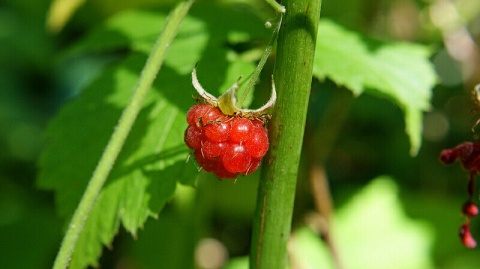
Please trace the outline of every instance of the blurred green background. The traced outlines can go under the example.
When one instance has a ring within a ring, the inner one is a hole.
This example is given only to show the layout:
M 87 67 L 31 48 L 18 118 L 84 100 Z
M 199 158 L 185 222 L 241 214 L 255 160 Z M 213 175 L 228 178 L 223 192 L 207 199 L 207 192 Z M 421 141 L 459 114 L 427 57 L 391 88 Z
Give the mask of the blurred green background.
M 387 100 L 370 95 L 363 95 L 353 100 L 346 98 L 345 104 L 348 114 L 333 145 L 326 166 L 335 207 L 340 208 L 373 179 L 380 175 L 388 175 L 395 179 L 402 208 L 408 217 L 425 223 L 432 235 L 431 259 L 435 268 L 478 268 L 480 261 L 478 250 L 468 250 L 460 244 L 457 233 L 462 220 L 460 209 L 467 196 L 466 192 L 467 174 L 458 166 L 446 167 L 439 163 L 438 156 L 441 150 L 474 138 L 470 129 L 476 118 L 470 99 L 470 90 L 480 79 L 480 1 L 462 0 L 453 1 L 441 0 L 418 1 L 408 0 L 323 0 L 321 17 L 327 17 L 346 27 L 383 40 L 411 41 L 426 44 L 434 51 L 431 58 L 439 77 L 439 82 L 433 91 L 432 110 L 425 114 L 423 144 L 418 156 L 411 158 L 401 111 Z M 67 100 L 78 93 L 82 87 L 110 58 L 86 56 L 67 64 L 61 60 L 62 53 L 96 25 L 123 9 L 134 8 L 168 8 L 173 1 L 138 0 L 120 1 L 109 0 L 89 1 L 82 5 L 59 33 L 53 33 L 46 28 L 46 19 L 51 2 L 44 0 L 3 0 L 0 4 L 0 268 L 47 268 L 51 266 L 63 234 L 66 220 L 56 217 L 53 194 L 36 189 L 37 161 L 44 142 L 42 134 L 49 120 Z M 210 199 L 208 227 L 203 228 L 225 246 L 231 257 L 248 255 L 251 218 L 255 196 L 255 181 L 225 185 L 210 178 L 198 188 L 220 194 L 213 198 L 199 197 L 195 199 Z M 118 235 L 111 249 L 105 249 L 101 260 L 102 268 L 152 268 L 156 261 L 165 262 L 169 257 L 161 256 L 158 242 L 170 237 L 175 243 L 170 248 L 182 247 L 181 240 L 185 235 L 179 224 L 189 221 L 189 214 L 180 201 L 164 210 L 158 220 L 150 220 L 136 242 L 124 231 Z M 333 83 L 314 81 L 311 100 L 313 114 L 309 116 L 309 123 L 314 122 L 329 101 L 346 95 L 336 93 Z M 314 209 L 307 181 L 300 178 L 294 224 L 301 221 L 305 213 Z M 265 5 L 258 1 L 222 1 L 226 4 L 249 4 L 263 12 Z M 474 217 L 472 225 L 472 234 L 480 239 L 480 222 Z M 178 190 L 193 195 L 190 188 Z

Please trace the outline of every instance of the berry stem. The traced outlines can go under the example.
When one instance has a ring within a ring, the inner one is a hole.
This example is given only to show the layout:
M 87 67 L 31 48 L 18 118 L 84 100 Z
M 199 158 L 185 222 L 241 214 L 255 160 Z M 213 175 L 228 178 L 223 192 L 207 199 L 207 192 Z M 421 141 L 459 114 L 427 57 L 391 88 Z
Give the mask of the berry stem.
M 135 87 L 131 98 L 128 104 L 125 108 L 113 133 L 102 155 L 83 195 L 74 213 L 62 242 L 53 267 L 54 269 L 67 268 L 76 244 L 78 238 L 83 228 L 83 226 L 102 188 L 129 133 L 142 106 L 143 101 L 153 82 L 165 58 L 167 51 L 177 32 L 180 25 L 194 1 L 192 0 L 185 0 L 178 4 L 175 8 L 169 15 L 169 18 L 158 38 Z
M 260 181 L 254 218 L 252 244 L 250 256 L 250 268 L 285 268 L 287 261 L 287 243 L 290 233 L 296 183 L 310 91 L 311 86 L 313 61 L 321 1 L 299 0 L 290 0 L 281 2 L 286 5 L 286 11 L 278 37 L 274 76 L 277 89 L 277 100 L 270 124 L 270 151 L 264 159 L 266 165 L 262 171 L 262 177 Z
M 469 197 L 469 198 L 470 203 L 473 199 L 473 198 L 475 191 L 474 183 L 475 179 L 476 172 L 470 172 L 468 186 L 467 185 L 467 190 Z
M 266 0 L 266 2 L 272 6 L 276 11 L 276 12 L 284 14 L 286 11 L 286 10 L 285 6 L 282 5 L 278 3 L 274 0 Z
M 278 20 L 274 29 L 271 37 L 269 42 L 266 47 L 259 62 L 254 71 L 247 82 L 245 89 L 240 99 L 237 102 L 235 106 L 240 107 L 246 98 L 248 94 L 258 80 L 260 74 L 274 46 L 277 39 L 278 35 L 282 22 L 283 17 L 283 13 L 278 14 Z
M 309 182 L 316 209 L 320 217 L 324 220 L 322 229 L 318 230 L 319 234 L 328 248 L 336 269 L 344 268 L 343 263 L 338 254 L 337 247 L 334 239 L 331 234 L 332 220 L 332 216 L 334 212 L 333 202 L 328 181 L 328 176 L 325 169 L 325 163 L 327 158 L 332 150 L 344 124 L 353 101 L 355 97 L 346 89 L 336 88 L 333 92 L 327 103 L 323 116 L 319 118 L 315 110 L 307 116 L 307 127 L 305 131 L 303 150 L 307 160 L 301 169 L 309 174 L 303 173 L 310 178 L 305 180 L 297 185 L 307 186 Z M 310 103 L 318 102 L 324 95 L 314 89 L 310 98 Z M 302 197 L 298 197 L 294 203 L 305 203 L 308 198 Z M 302 181 L 301 176 L 298 180 Z

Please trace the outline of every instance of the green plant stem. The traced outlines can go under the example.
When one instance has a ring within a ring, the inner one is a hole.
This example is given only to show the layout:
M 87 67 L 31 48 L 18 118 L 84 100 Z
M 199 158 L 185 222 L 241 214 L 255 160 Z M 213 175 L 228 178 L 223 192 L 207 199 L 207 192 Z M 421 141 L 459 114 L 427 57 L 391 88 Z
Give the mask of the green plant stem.
M 266 0 L 266 2 L 272 6 L 276 11 L 276 12 L 281 13 L 285 13 L 286 11 L 286 10 L 285 6 L 284 6 L 280 4 L 274 0 Z
M 265 159 L 266 165 L 262 171 L 262 175 L 259 187 L 253 225 L 252 245 L 250 256 L 250 268 L 285 268 L 287 261 L 287 244 L 290 234 L 295 190 L 308 103 L 311 85 L 316 36 L 321 4 L 320 0 L 289 0 L 284 2 L 287 11 L 283 19 L 283 23 L 278 36 L 274 76 L 277 89 L 277 101 L 270 125 L 269 136 L 271 143 L 269 152 Z
M 264 66 L 275 44 L 281 24 L 282 23 L 283 13 L 281 13 L 280 12 L 278 21 L 277 21 L 271 37 L 269 42 L 263 53 L 259 62 L 254 71 L 247 82 L 247 84 L 241 98 L 237 101 L 236 106 L 240 107 L 242 103 L 246 98 L 246 97 L 257 81 Z
M 93 205 L 107 178 L 119 154 L 141 108 L 145 97 L 149 90 L 165 58 L 168 49 L 176 34 L 181 23 L 194 1 L 192 0 L 187 0 L 178 4 L 172 12 L 155 44 L 149 57 L 141 73 L 130 100 L 128 104 L 125 108 L 113 133 L 90 180 L 77 208 L 74 213 L 62 242 L 53 267 L 55 269 L 67 268 L 80 233 Z

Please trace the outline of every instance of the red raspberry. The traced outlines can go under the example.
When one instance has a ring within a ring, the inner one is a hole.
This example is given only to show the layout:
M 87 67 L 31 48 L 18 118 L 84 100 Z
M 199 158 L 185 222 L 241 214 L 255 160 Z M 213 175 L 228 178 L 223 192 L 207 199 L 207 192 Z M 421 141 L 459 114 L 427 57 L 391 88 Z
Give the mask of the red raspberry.
M 201 147 L 201 143 L 203 138 L 203 134 L 202 130 L 197 128 L 194 126 L 189 126 L 186 130 L 184 139 L 187 146 L 192 149 L 198 149 Z
M 251 173 L 252 173 L 257 170 L 261 163 L 262 158 L 252 158 L 252 160 L 250 166 L 245 173 L 242 174 L 247 175 Z
M 203 104 L 199 104 L 194 106 L 187 112 L 187 118 L 186 116 L 187 122 L 190 126 L 196 126 L 199 128 L 201 128 L 202 127 L 200 122 L 202 115 L 204 115 L 205 114 L 207 110 L 209 110 L 211 106 L 210 106 Z
M 259 158 L 263 157 L 266 153 L 268 149 L 269 145 L 268 140 L 268 136 L 264 127 L 260 127 L 252 128 L 251 135 L 250 133 L 250 138 L 246 141 L 245 142 L 245 147 L 248 152 L 252 157 Z
M 478 207 L 473 203 L 471 202 L 467 202 L 463 205 L 462 212 L 467 216 L 472 217 L 478 215 L 479 211 Z
M 237 178 L 238 174 L 239 173 L 232 173 L 225 169 L 225 168 L 219 159 L 218 161 L 217 159 L 217 165 L 215 168 L 214 173 L 218 178 L 223 179 L 233 179 Z
M 261 128 L 266 131 L 265 126 L 264 128 L 264 123 L 259 120 L 254 120 L 252 121 L 253 127 L 257 128 Z
M 198 163 L 205 171 L 210 172 L 214 171 L 216 166 L 217 161 L 215 160 L 209 160 L 205 158 L 204 157 L 201 151 L 202 150 L 195 150 L 194 155 Z
M 208 125 L 204 127 L 205 135 L 211 140 L 217 142 L 223 142 L 228 140 L 229 139 L 230 129 L 230 124 L 227 122 L 220 122 L 222 123 L 218 123 L 208 124 Z
M 261 160 L 266 153 L 269 145 L 267 130 L 264 126 L 262 121 L 249 119 L 235 116 L 226 116 L 219 109 L 208 104 L 197 104 L 190 109 L 187 114 L 187 122 L 189 125 L 185 132 L 185 142 L 188 147 L 194 150 L 194 156 L 199 166 L 204 170 L 208 172 L 213 172 L 220 179 L 235 178 L 240 174 L 246 175 L 252 173 L 257 170 L 261 163 Z
M 213 160 L 220 156 L 225 150 L 227 146 L 227 143 L 221 142 L 214 142 L 208 139 L 204 142 L 202 149 L 203 156 L 207 159 L 212 160 Z
M 460 237 L 463 244 L 468 248 L 475 248 L 477 243 L 471 234 L 469 225 L 467 224 L 463 224 L 461 227 L 459 234 Z
M 214 122 L 221 119 L 224 115 L 219 109 L 206 104 L 199 104 L 194 106 L 188 111 L 187 116 L 187 123 L 191 126 L 195 126 L 201 128 L 206 125 Z
M 243 118 L 234 118 L 231 123 L 230 140 L 234 142 L 241 142 L 250 139 L 251 131 L 253 129 L 253 125 L 251 121 L 249 119 Z
M 234 173 L 246 173 L 248 169 L 251 165 L 251 161 L 252 157 L 248 153 L 243 145 L 239 144 L 229 144 L 224 152 L 221 157 L 222 162 L 227 171 Z

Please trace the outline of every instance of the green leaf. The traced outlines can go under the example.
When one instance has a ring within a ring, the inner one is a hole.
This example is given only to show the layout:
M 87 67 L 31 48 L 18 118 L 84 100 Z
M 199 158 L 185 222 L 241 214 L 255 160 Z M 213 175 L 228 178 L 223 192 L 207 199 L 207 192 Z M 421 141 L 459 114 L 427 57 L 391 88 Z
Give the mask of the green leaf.
M 169 55 L 175 55 L 175 57 L 167 57 L 166 63 L 170 65 L 185 68 L 181 71 L 192 72 L 191 59 L 209 58 L 207 64 L 219 64 L 219 59 L 233 61 L 231 54 L 227 55 L 230 50 L 225 46 L 230 43 L 248 42 L 258 39 L 265 39 L 269 34 L 269 30 L 265 29 L 261 20 L 249 14 L 232 9 L 227 6 L 221 6 L 209 4 L 198 5 L 191 11 L 191 15 L 186 17 L 178 33 L 174 44 L 170 49 Z M 96 28 L 85 37 L 70 48 L 67 54 L 71 56 L 83 53 L 89 53 L 108 52 L 127 49 L 135 51 L 148 53 L 153 45 L 159 32 L 165 23 L 166 17 L 165 13 L 142 10 L 127 10 L 115 16 L 102 25 Z M 200 46 L 204 46 L 207 41 L 209 45 L 203 50 L 196 50 Z M 220 71 L 223 65 L 219 65 L 216 69 Z M 211 62 L 212 57 L 217 59 Z M 241 75 L 250 75 L 246 73 Z
M 140 48 L 153 45 L 159 32 L 162 28 L 166 20 L 166 14 L 157 12 L 136 10 L 129 10 L 120 13 L 107 21 L 90 32 L 78 42 L 73 45 L 68 52 L 71 54 L 75 54 L 89 52 L 102 52 L 111 51 L 129 48 L 134 50 Z
M 142 228 L 148 217 L 156 217 L 165 204 L 173 196 L 177 183 L 192 184 L 198 174 L 197 167 L 192 161 L 186 162 L 189 152 L 183 141 L 183 135 L 186 128 L 185 114 L 194 103 L 190 72 L 199 60 L 201 72 L 212 79 L 205 84 L 232 84 L 240 74 L 248 75 L 253 69 L 253 63 L 244 60 L 226 47 L 229 31 L 218 33 L 209 29 L 228 29 L 217 25 L 233 20 L 236 16 L 229 17 L 229 13 L 224 12 L 215 20 L 192 17 L 186 18 L 169 52 L 164 65 L 147 97 L 130 134 L 107 181 L 86 221 L 72 257 L 70 268 L 84 268 L 90 265 L 96 266 L 104 244 L 110 247 L 120 224 L 135 237 L 138 229 Z M 66 105 L 50 123 L 46 132 L 47 143 L 39 161 L 40 171 L 38 184 L 42 189 L 55 190 L 57 209 L 63 217 L 69 218 L 74 210 L 128 100 L 146 59 L 146 54 L 161 27 L 160 23 L 153 25 L 154 30 L 144 29 L 148 22 L 162 22 L 165 15 L 150 12 L 132 11 L 113 19 L 97 33 L 85 39 L 73 52 L 105 52 L 125 47 L 130 48 L 134 51 L 102 71 L 94 81 L 75 99 Z M 235 29 L 237 33 L 248 29 L 243 26 Z M 259 21 L 251 19 L 247 26 Z M 211 17 L 211 12 L 200 13 Z M 207 64 L 202 65 L 201 56 Z M 102 37 L 98 44 L 96 37 Z M 263 27 L 263 22 L 255 26 Z
M 230 260 L 224 268 L 225 269 L 248 269 L 249 267 L 249 257 L 247 256 L 243 256 L 245 257 L 237 257 Z
M 187 90 L 190 85 L 189 77 L 180 75 L 166 67 L 150 92 L 112 172 L 86 222 L 71 261 L 71 268 L 83 268 L 90 264 L 95 264 L 103 244 L 109 245 L 117 231 L 120 223 L 134 236 L 149 216 L 155 217 L 174 192 L 177 182 L 190 182 L 197 174 L 196 167 L 191 163 L 185 163 L 189 153 L 183 142 L 183 132 L 186 127 L 185 113 L 191 101 L 190 94 L 186 94 L 187 98 L 177 98 L 179 88 Z M 40 164 L 41 171 L 38 182 L 42 188 L 56 190 L 56 201 L 59 212 L 64 216 L 69 216 L 73 211 L 101 154 L 126 103 L 146 58 L 143 54 L 133 54 L 116 66 L 109 68 L 76 99 L 64 107 L 47 129 L 48 144 L 41 157 Z
M 406 132 L 409 137 L 411 146 L 410 153 L 415 156 L 421 146 L 422 125 L 422 113 L 430 108 L 431 90 L 437 80 L 433 66 L 429 61 L 430 50 L 425 46 L 409 43 L 379 42 L 345 29 L 328 20 L 321 20 L 319 24 L 313 74 L 320 79 L 329 78 L 338 84 L 347 87 L 356 95 L 366 92 L 383 96 L 388 98 L 398 105 L 405 112 Z
M 342 264 L 347 268 L 371 268 L 414 269 L 433 268 L 433 263 L 429 257 L 433 241 L 431 229 L 421 222 L 409 219 L 402 210 L 402 206 L 398 196 L 397 188 L 393 180 L 387 177 L 378 177 L 356 195 L 343 207 L 339 211 L 331 227 L 333 234 L 333 240 L 339 253 Z M 292 261 L 306 268 L 334 268 L 329 251 L 314 232 L 307 228 L 301 228 L 293 233 L 291 253 Z
M 246 43 L 260 39 L 265 40 L 269 35 L 269 30 L 265 29 L 262 21 L 258 18 L 246 13 L 237 11 L 227 7 L 208 4 L 196 5 L 191 15 L 186 17 L 181 27 L 165 61 L 165 64 L 176 69 L 179 73 L 186 74 L 191 72 L 195 63 L 199 63 L 198 70 L 200 81 L 208 91 L 219 94 L 224 92 L 240 77 L 247 78 L 255 68 L 253 61 L 258 59 L 246 59 L 225 46 L 229 44 Z M 128 10 L 114 17 L 95 29 L 79 42 L 70 48 L 66 56 L 67 58 L 84 53 L 104 53 L 127 49 L 132 51 L 148 53 L 153 45 L 157 34 L 161 30 L 166 18 L 163 13 L 140 10 Z M 246 105 L 250 104 L 253 92 L 251 92 L 244 103 Z M 242 95 L 242 89 L 240 89 L 238 96 Z M 210 16 L 213 12 L 217 16 Z

